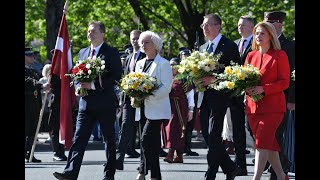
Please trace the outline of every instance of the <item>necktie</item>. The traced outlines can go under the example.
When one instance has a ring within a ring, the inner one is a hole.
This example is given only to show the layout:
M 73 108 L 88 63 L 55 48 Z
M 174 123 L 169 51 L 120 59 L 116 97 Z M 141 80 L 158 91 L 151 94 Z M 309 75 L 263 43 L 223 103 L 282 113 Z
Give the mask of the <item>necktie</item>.
M 243 54 L 244 44 L 246 41 L 246 39 L 242 39 L 240 43 L 239 52 L 241 56 Z
M 209 54 L 213 52 L 213 48 L 214 44 L 213 41 L 209 46 L 207 50 L 207 51 Z
M 135 57 L 137 53 L 136 51 L 132 56 L 130 63 L 130 67 L 129 71 L 132 72 L 134 72 L 135 65 L 135 61 L 136 57 Z
M 92 49 L 90 57 L 92 59 L 95 54 L 95 49 Z

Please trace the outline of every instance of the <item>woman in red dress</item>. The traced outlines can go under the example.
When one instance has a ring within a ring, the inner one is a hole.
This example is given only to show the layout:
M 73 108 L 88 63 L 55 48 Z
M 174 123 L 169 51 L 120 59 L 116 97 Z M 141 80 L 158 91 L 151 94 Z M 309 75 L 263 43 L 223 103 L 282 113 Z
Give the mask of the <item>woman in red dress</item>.
M 259 22 L 254 28 L 252 51 L 247 56 L 245 64 L 250 64 L 258 68 L 261 74 L 260 84 L 251 88 L 246 89 L 246 105 L 245 110 L 248 116 L 249 123 L 255 138 L 256 149 L 255 154 L 256 163 L 255 164 L 253 180 L 260 180 L 262 174 L 267 161 L 269 161 L 276 173 L 278 180 L 287 180 L 288 178 L 282 169 L 279 157 L 280 148 L 275 136 L 276 131 L 282 120 L 286 109 L 286 105 L 285 96 L 283 91 L 288 88 L 290 79 L 290 72 L 287 54 L 282 50 L 273 25 L 267 22 Z M 265 97 L 255 103 L 251 98 L 251 96 L 261 94 Z
M 183 86 L 183 82 L 179 80 L 174 79 L 177 73 L 176 69 L 172 68 L 173 78 L 173 82 L 170 94 L 169 93 L 171 108 L 172 116 L 169 122 L 165 122 L 163 129 L 164 144 L 167 149 L 168 147 L 168 156 L 164 157 L 164 161 L 171 163 L 183 163 L 183 154 L 185 146 L 185 141 L 184 132 L 186 128 L 187 122 L 188 121 L 192 120 L 193 115 L 194 103 L 194 91 L 192 87 L 185 89 Z M 173 58 L 169 61 L 171 66 L 178 65 L 181 60 L 177 58 Z M 175 151 L 177 156 L 173 159 Z

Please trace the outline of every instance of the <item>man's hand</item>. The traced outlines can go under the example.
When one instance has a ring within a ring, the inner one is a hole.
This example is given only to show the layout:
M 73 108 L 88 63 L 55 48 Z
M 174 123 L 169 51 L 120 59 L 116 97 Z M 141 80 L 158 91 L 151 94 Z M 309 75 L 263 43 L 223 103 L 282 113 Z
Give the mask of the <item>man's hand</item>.
M 204 87 L 214 82 L 215 80 L 216 82 L 216 78 L 213 76 L 206 76 L 202 78 L 201 79 L 199 84 L 203 87 Z
M 92 89 L 91 86 L 91 82 L 81 82 L 80 85 L 81 88 L 89 90 Z

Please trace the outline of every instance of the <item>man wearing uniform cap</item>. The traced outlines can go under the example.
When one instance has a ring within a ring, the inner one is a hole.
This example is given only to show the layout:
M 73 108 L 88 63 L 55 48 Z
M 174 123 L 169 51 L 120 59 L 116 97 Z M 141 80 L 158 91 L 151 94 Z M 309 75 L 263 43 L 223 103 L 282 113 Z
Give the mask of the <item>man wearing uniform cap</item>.
M 281 45 L 281 49 L 285 51 L 288 57 L 289 62 L 290 66 L 290 72 L 294 71 L 295 65 L 295 42 L 290 40 L 286 38 L 282 31 L 282 25 L 284 20 L 286 16 L 286 13 L 282 11 L 274 11 L 272 12 L 265 12 L 264 15 L 264 21 L 272 23 L 276 29 L 277 35 Z M 278 129 L 276 133 L 276 137 L 279 144 L 281 148 L 281 152 L 279 152 L 280 160 L 284 171 L 286 174 L 289 170 L 291 164 L 287 157 L 283 152 L 284 152 L 284 144 L 283 135 L 287 125 L 288 119 L 288 115 L 290 111 L 287 111 L 285 114 L 284 118 Z M 291 94 L 294 94 L 294 88 L 290 88 L 293 86 L 293 81 L 291 81 L 288 89 L 284 91 L 286 98 L 287 104 L 287 108 L 290 110 L 294 110 L 295 108 L 295 100 L 294 95 L 292 96 Z M 271 173 L 270 180 L 275 180 L 277 179 L 275 173 L 271 167 L 270 169 Z
M 41 106 L 41 96 L 40 91 L 43 85 L 38 82 L 39 78 L 38 74 L 37 73 L 31 66 L 34 61 L 34 52 L 33 52 L 31 47 L 26 47 L 25 50 L 25 155 L 26 163 L 27 161 L 28 163 L 31 152 L 32 146 L 34 141 L 37 124 L 39 117 L 40 110 Z M 31 162 L 35 162 L 37 163 L 42 161 L 34 157 L 33 156 Z M 44 86 L 47 87 L 49 86 Z

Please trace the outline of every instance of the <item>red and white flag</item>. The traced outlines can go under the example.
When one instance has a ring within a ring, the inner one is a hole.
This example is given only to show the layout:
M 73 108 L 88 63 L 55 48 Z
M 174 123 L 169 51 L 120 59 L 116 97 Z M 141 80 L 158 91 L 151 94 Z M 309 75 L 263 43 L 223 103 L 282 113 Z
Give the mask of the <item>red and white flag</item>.
M 70 77 L 65 76 L 65 74 L 70 74 L 72 67 L 72 60 L 70 43 L 68 34 L 68 30 L 66 20 L 65 13 L 63 13 L 58 35 L 52 60 L 52 65 L 51 74 L 55 74 L 59 76 L 61 80 L 61 87 L 60 110 L 60 143 L 64 144 L 66 149 L 70 148 L 72 144 L 73 132 L 72 108 L 75 102 L 74 86 L 70 87 L 70 82 L 72 81 Z

